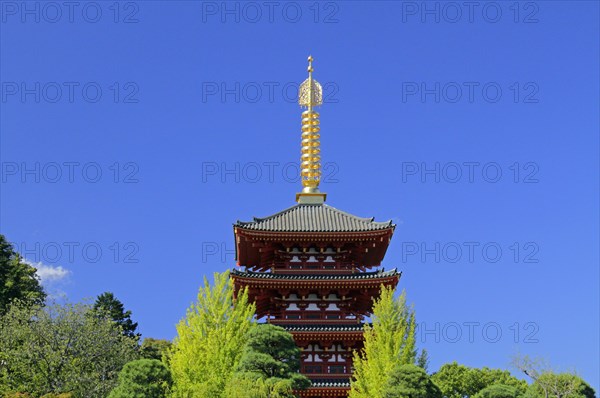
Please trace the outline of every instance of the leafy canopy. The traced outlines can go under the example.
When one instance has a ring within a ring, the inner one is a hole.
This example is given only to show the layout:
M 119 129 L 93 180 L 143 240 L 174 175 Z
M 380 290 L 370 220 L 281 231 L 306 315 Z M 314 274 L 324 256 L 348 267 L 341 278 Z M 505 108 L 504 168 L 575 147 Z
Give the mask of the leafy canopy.
M 304 389 L 310 385 L 310 381 L 304 376 L 298 373 L 300 366 L 300 351 L 296 345 L 291 334 L 283 328 L 269 324 L 261 324 L 251 329 L 247 336 L 247 342 L 237 370 L 239 379 L 244 378 L 254 381 L 261 380 L 263 385 L 258 389 L 268 388 L 279 389 L 280 396 L 293 397 L 291 389 Z M 290 390 L 285 396 L 284 390 Z
M 122 335 L 111 320 L 94 315 L 90 306 L 82 304 L 51 305 L 42 307 L 13 303 L 7 313 L 0 318 L 0 385 L 4 392 L 26 392 L 37 398 L 45 394 L 71 393 L 76 398 L 105 398 L 115 385 L 118 373 L 124 364 L 137 357 L 137 345 L 135 341 Z
M 546 396 L 554 398 L 597 398 L 594 389 L 587 383 L 577 375 L 570 373 L 560 373 L 546 372 L 530 386 L 526 396 L 528 398 L 546 398 Z
M 35 305 L 42 305 L 45 300 L 46 296 L 36 274 L 37 269 L 24 262 L 22 257 L 18 253 L 14 251 L 13 247 L 6 239 L 4 235 L 0 234 L 0 315 L 7 312 L 12 301 L 19 301 L 23 303 Z
M 532 379 L 534 383 L 530 386 L 526 394 L 527 398 L 596 398 L 595 392 L 588 384 L 575 374 L 571 373 L 558 373 L 554 371 L 546 361 L 540 358 L 533 359 L 527 356 L 516 355 L 511 364 Z
M 171 349 L 172 345 L 170 341 L 162 339 L 144 338 L 141 345 L 140 349 L 140 353 L 143 358 L 161 360 L 166 357 L 167 353 Z
M 375 301 L 373 309 L 372 326 L 365 326 L 365 338 L 363 350 L 354 353 L 354 379 L 351 384 L 350 398 L 384 398 L 384 388 L 390 384 L 392 372 L 402 365 L 414 364 L 416 360 L 416 343 L 415 336 L 416 324 L 414 311 L 406 303 L 406 295 L 404 291 L 397 299 L 394 299 L 394 289 L 382 286 L 380 297 Z
M 383 397 L 388 398 L 442 398 L 441 391 L 432 381 L 423 368 L 412 364 L 407 364 L 399 366 L 391 372 L 388 383 L 385 387 Z
M 246 291 L 239 291 L 234 303 L 234 294 L 233 283 L 227 272 L 214 274 L 214 287 L 204 278 L 204 285 L 199 289 L 197 300 L 188 310 L 185 318 L 181 320 L 177 326 L 177 336 L 169 353 L 169 361 L 174 382 L 173 397 L 178 398 L 218 398 L 223 396 L 227 384 L 230 380 L 239 364 L 247 338 L 247 334 L 255 325 L 253 321 L 255 306 L 249 303 Z
M 120 372 L 118 378 L 118 385 L 110 394 L 107 398 L 167 398 L 172 381 L 169 369 L 160 361 L 153 359 L 141 359 L 127 363 Z
M 483 389 L 474 396 L 474 398 L 519 398 L 520 396 L 516 388 L 508 386 L 501 384 L 494 384 Z
M 119 326 L 125 336 L 137 339 L 141 336 L 136 332 L 138 324 L 133 322 L 131 319 L 131 311 L 125 311 L 123 303 L 115 297 L 113 293 L 105 292 L 97 297 L 93 307 L 95 312 L 97 312 L 100 316 L 104 316 L 112 319 L 115 324 Z
M 439 371 L 432 375 L 432 380 L 441 390 L 444 396 L 448 398 L 460 398 L 473 396 L 487 387 L 496 384 L 501 384 L 506 386 L 515 388 L 519 396 L 524 394 L 527 388 L 527 384 L 524 380 L 520 380 L 511 375 L 510 372 L 498 369 L 490 369 L 485 367 L 480 369 L 476 368 L 472 368 L 453 362 L 442 366 Z

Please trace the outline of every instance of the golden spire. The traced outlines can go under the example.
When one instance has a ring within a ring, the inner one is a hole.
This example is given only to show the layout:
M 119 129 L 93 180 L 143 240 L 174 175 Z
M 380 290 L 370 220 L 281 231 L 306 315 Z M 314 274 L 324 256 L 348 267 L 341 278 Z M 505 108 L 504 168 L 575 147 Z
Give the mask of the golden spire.
M 302 137 L 301 160 L 301 177 L 303 188 L 302 192 L 296 195 L 297 202 L 302 203 L 323 203 L 327 194 L 320 193 L 318 187 L 320 182 L 321 174 L 320 141 L 319 113 L 313 110 L 314 107 L 322 105 L 322 86 L 312 77 L 313 69 L 312 63 L 314 59 L 309 55 L 308 60 L 309 64 L 307 69 L 309 76 L 299 87 L 298 101 L 300 106 L 307 108 L 302 114 Z

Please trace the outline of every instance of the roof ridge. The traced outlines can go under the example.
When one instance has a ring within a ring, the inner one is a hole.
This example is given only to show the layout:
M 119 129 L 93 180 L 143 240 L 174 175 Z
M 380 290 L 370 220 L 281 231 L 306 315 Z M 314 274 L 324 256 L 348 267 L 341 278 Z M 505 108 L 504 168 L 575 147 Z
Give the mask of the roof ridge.
M 253 221 L 244 221 L 238 220 L 234 225 L 260 230 L 287 230 L 291 232 L 306 232 L 365 231 L 382 229 L 394 227 L 392 220 L 384 221 L 375 221 L 375 217 L 360 217 L 326 204 L 296 204 L 274 214 L 264 217 L 253 217 Z
M 251 277 L 262 279 L 285 279 L 292 280 L 294 279 L 298 280 L 307 279 L 314 280 L 357 279 L 374 279 L 380 277 L 396 276 L 397 275 L 401 276 L 402 272 L 398 272 L 397 268 L 386 271 L 382 269 L 370 272 L 359 272 L 351 274 L 312 274 L 298 273 L 294 274 L 282 273 L 281 274 L 269 272 L 261 272 L 245 270 L 244 271 L 233 268 L 230 273 L 243 277 Z

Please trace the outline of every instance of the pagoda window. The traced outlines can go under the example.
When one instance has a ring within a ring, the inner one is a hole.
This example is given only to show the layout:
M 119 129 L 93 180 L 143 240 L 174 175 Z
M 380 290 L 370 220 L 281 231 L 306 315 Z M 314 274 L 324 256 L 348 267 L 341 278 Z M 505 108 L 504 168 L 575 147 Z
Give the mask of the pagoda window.
M 305 373 L 314 374 L 322 373 L 322 366 L 320 365 L 306 365 L 305 368 Z
M 319 309 L 317 305 L 318 304 L 313 303 L 310 303 L 306 309 L 306 310 L 319 311 Z
M 309 294 L 307 298 L 309 300 L 319 300 L 318 296 L 316 295 L 318 294 Z
M 319 313 L 308 313 L 307 315 L 306 313 L 305 319 L 321 319 L 321 314 Z
M 325 262 L 335 262 L 335 261 L 332 256 L 327 256 L 324 261 Z
M 286 319 L 291 320 L 297 320 L 301 319 L 301 315 L 299 314 L 287 314 L 286 317 Z
M 296 303 L 291 303 L 288 308 L 288 310 L 294 310 L 298 311 L 299 309 Z
M 339 310 L 339 308 L 336 303 L 333 303 L 329 304 L 329 305 L 326 310 Z
M 344 365 L 330 365 L 329 368 L 329 372 L 327 373 L 334 374 L 345 374 L 346 372 L 346 366 Z
M 340 319 L 340 315 L 338 314 L 327 314 L 326 317 L 326 319 L 330 320 L 333 319 Z
M 329 294 L 329 297 L 328 295 L 327 300 L 332 301 L 338 301 L 339 299 L 336 294 L 332 293 L 333 294 Z

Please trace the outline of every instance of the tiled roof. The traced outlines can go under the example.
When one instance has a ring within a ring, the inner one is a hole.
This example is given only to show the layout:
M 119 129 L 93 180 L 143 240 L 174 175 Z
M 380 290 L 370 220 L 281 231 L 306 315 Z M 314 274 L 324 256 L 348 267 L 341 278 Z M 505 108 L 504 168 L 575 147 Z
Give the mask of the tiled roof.
M 311 380 L 311 387 L 315 388 L 332 387 L 350 387 L 350 380 L 348 379 L 314 379 L 316 380 Z
M 381 270 L 373 272 L 362 272 L 351 274 L 284 274 L 265 272 L 241 271 L 236 269 L 232 269 L 231 274 L 236 276 L 243 277 L 260 279 L 297 280 L 346 280 L 369 279 L 375 279 L 399 275 L 397 269 L 386 271 Z
M 358 323 L 356 324 L 286 324 L 278 325 L 290 332 L 355 332 L 359 332 L 363 331 L 364 325 L 363 323 Z
M 379 222 L 375 222 L 373 218 L 361 218 L 334 208 L 325 204 L 298 204 L 280 212 L 265 218 L 254 218 L 254 220 L 249 222 L 237 221 L 236 226 L 247 229 L 261 231 L 286 232 L 359 232 L 380 230 L 394 227 L 393 221 Z

